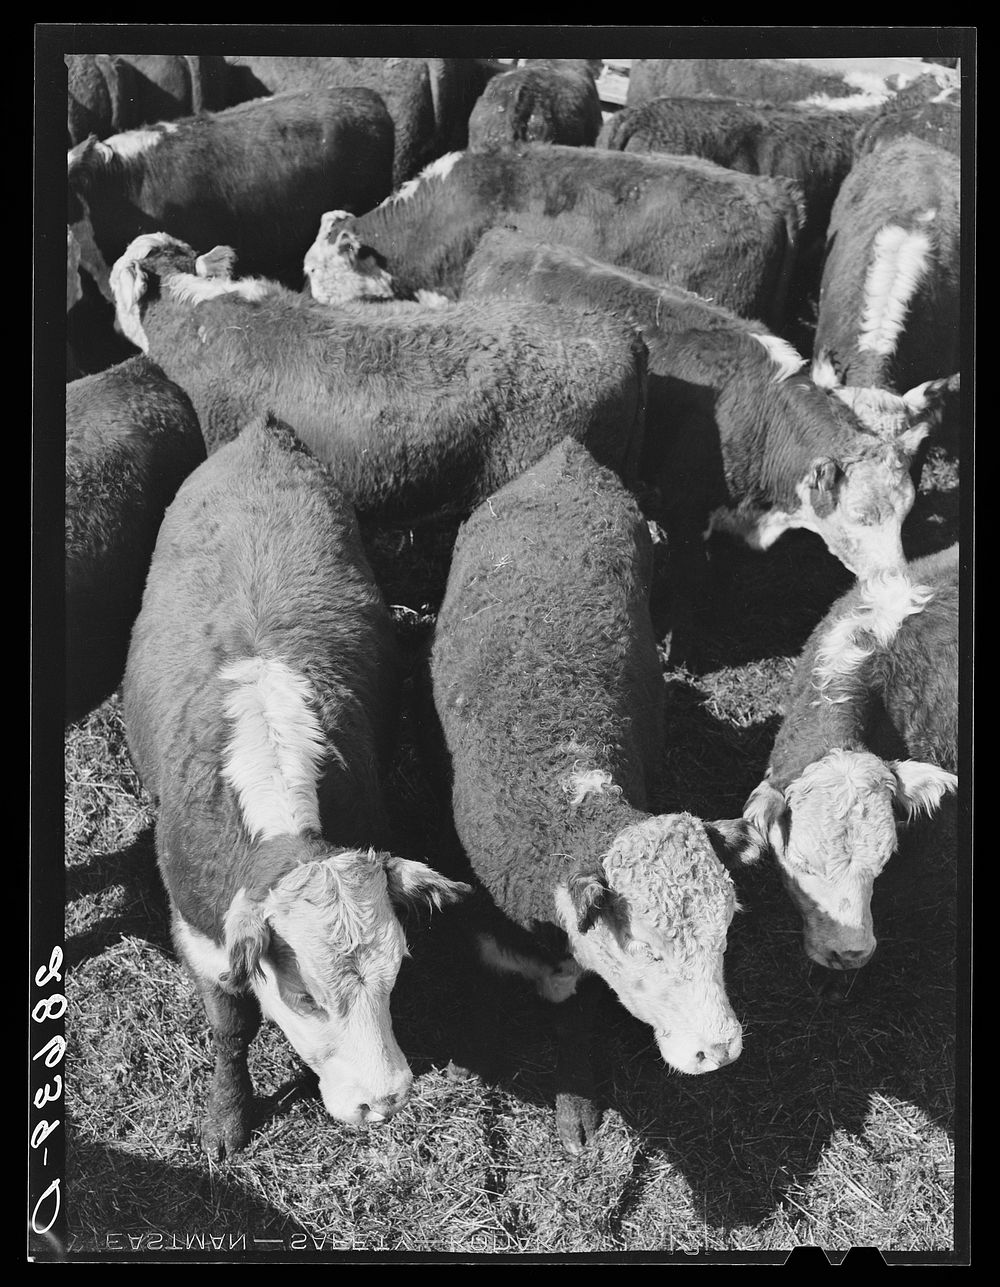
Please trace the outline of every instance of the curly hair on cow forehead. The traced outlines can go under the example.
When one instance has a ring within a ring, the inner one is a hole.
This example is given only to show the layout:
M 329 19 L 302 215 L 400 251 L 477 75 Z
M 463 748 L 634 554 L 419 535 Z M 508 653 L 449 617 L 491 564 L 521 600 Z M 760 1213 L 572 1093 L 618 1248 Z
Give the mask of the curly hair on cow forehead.
M 276 916 L 283 922 L 299 925 L 318 948 L 324 943 L 343 952 L 356 950 L 374 937 L 389 913 L 394 924 L 396 919 L 389 905 L 384 864 L 374 850 L 345 850 L 314 861 L 297 864 L 269 892 L 265 904 L 267 917 Z
M 678 940 L 678 946 L 713 943 L 724 937 L 736 905 L 735 889 L 728 872 L 717 857 L 700 820 L 686 813 L 653 817 L 620 832 L 602 862 L 610 887 L 626 900 L 633 914 L 654 925 L 665 937 Z
M 802 775 L 791 783 L 785 794 L 797 826 L 785 857 L 789 865 L 828 876 L 857 864 L 881 867 L 896 847 L 896 828 L 892 810 L 895 782 L 889 766 L 869 752 L 836 749 L 806 767 Z

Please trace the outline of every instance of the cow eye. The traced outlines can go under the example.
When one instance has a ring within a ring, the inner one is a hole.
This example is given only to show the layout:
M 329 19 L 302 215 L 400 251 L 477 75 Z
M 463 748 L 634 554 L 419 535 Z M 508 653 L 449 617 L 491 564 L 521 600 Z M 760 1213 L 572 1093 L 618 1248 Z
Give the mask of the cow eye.
M 323 1007 L 318 1003 L 312 995 L 306 992 L 301 992 L 296 994 L 295 999 L 295 1008 L 306 1014 L 316 1014 L 322 1012 Z
M 663 960 L 662 954 L 657 953 L 647 942 L 637 939 L 633 939 L 629 946 L 630 953 L 636 956 L 649 961 L 658 962 Z

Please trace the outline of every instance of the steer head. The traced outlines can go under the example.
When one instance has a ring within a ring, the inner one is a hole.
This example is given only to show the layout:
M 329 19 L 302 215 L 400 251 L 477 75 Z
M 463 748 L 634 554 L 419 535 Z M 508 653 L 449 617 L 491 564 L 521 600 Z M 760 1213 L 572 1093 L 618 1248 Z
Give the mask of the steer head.
M 236 264 L 236 253 L 232 248 L 219 246 L 200 256 L 188 245 L 160 231 L 135 238 L 111 270 L 110 283 L 116 309 L 116 320 L 123 333 L 144 352 L 149 353 L 149 343 L 143 320 L 150 303 L 161 297 L 179 304 L 194 306 L 227 294 L 252 303 L 282 289 L 277 283 L 251 276 L 237 280 L 231 276 Z
M 239 890 L 225 917 L 224 939 L 231 969 L 219 981 L 233 991 L 253 990 L 264 1013 L 281 1027 L 300 1056 L 318 1073 L 324 1105 L 333 1118 L 352 1124 L 382 1121 L 404 1104 L 413 1077 L 393 1034 L 389 1006 L 390 994 L 406 950 L 405 936 L 394 908 L 455 902 L 470 887 L 448 880 L 425 865 L 371 850 L 341 850 L 309 862 L 298 862 L 266 891 Z
M 743 815 L 770 844 L 787 890 L 802 915 L 805 953 L 815 963 L 836 970 L 854 970 L 866 964 L 876 947 L 870 904 L 874 882 L 898 846 L 897 821 L 911 819 L 917 812 L 934 813 L 946 793 L 957 790 L 957 776 L 934 765 L 915 761 L 884 761 L 869 752 L 834 749 L 808 766 L 801 775 L 781 790 L 767 778 L 750 794 Z
M 862 580 L 906 567 L 901 538 L 901 526 L 915 499 L 915 488 L 907 470 L 908 458 L 896 445 L 867 440 L 857 444 L 857 450 L 838 459 L 828 456 L 815 457 L 796 489 L 800 504 L 797 523 L 818 533 L 835 556 Z
M 362 243 L 353 228 L 353 217 L 342 211 L 331 211 L 322 215 L 318 237 L 305 255 L 303 267 L 312 297 L 322 303 L 337 305 L 360 299 L 396 299 L 392 276 L 387 272 L 385 258 L 371 247 Z
M 142 326 L 141 317 L 144 299 L 162 277 L 177 273 L 194 273 L 197 254 L 189 245 L 165 233 L 158 232 L 139 236 L 132 241 L 111 269 L 110 284 L 116 307 L 116 319 L 124 335 L 144 352 L 148 352 L 148 340 Z
M 726 995 L 722 970 L 727 930 L 737 906 L 734 885 L 718 854 L 734 865 L 753 860 L 764 849 L 761 841 L 742 819 L 710 824 L 684 813 L 648 818 L 620 832 L 599 864 L 577 872 L 556 891 L 556 907 L 577 962 L 604 977 L 629 1011 L 653 1027 L 663 1060 L 679 1071 L 696 1074 L 714 1070 L 737 1058 L 742 1048 L 741 1028 Z
M 887 388 L 844 385 L 839 378 L 833 364 L 827 356 L 822 355 L 813 362 L 811 374 L 814 384 L 831 392 L 854 412 L 860 422 L 883 441 L 895 445 L 906 458 L 912 457 L 922 442 L 939 425 L 949 398 L 959 391 L 959 375 L 926 381 L 901 395 Z

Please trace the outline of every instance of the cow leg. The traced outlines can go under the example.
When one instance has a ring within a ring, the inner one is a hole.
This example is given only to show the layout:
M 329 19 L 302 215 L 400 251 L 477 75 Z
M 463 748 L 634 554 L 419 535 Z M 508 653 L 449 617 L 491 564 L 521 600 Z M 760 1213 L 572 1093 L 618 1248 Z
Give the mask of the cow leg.
M 592 1139 L 600 1123 L 601 1114 L 596 1102 L 597 1096 L 591 1050 L 597 994 L 589 981 L 582 981 L 575 993 L 554 1008 L 557 1049 L 557 1060 L 555 1077 L 556 1099 L 556 1129 L 562 1147 L 573 1156 L 579 1155 Z
M 215 1053 L 215 1065 L 207 1112 L 202 1125 L 201 1138 L 203 1148 L 213 1159 L 220 1160 L 242 1149 L 250 1139 L 253 1088 L 247 1065 L 247 1049 L 260 1027 L 261 1019 L 258 1005 L 254 996 L 229 994 L 216 983 L 198 978 L 197 982 L 212 1030 Z

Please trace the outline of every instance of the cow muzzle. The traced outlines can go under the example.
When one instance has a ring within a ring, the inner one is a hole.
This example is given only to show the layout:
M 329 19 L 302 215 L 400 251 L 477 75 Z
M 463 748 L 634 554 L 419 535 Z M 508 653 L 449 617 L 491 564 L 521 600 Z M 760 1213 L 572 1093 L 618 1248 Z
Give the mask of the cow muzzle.
M 366 1087 L 355 1081 L 344 1083 L 321 1075 L 320 1090 L 325 1109 L 330 1116 L 346 1125 L 357 1126 L 376 1125 L 386 1121 L 398 1112 L 407 1102 L 413 1080 L 411 1071 L 407 1066 L 388 1081 L 377 1087 L 370 1085 Z
M 701 1039 L 689 1037 L 678 1038 L 675 1034 L 656 1033 L 657 1043 L 664 1062 L 678 1071 L 691 1075 L 699 1075 L 717 1070 L 736 1060 L 743 1050 L 742 1031 L 738 1022 L 734 1019 L 735 1032 L 721 1040 Z

